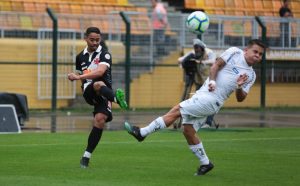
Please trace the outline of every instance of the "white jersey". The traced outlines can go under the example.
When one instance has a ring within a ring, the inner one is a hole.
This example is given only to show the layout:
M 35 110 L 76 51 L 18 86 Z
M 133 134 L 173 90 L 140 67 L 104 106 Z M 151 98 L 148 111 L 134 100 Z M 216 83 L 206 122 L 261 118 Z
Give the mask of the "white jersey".
M 237 80 L 239 76 L 243 74 L 247 74 L 248 78 L 247 82 L 242 86 L 243 92 L 244 90 L 247 94 L 254 83 L 256 78 L 256 75 L 252 67 L 248 65 L 245 59 L 244 55 L 244 51 L 236 47 L 231 47 L 219 56 L 225 61 L 226 65 L 218 72 L 216 79 L 216 88 L 214 91 L 210 92 L 208 90 L 208 86 L 209 78 L 207 78 L 204 84 L 196 93 L 200 93 L 207 92 L 214 95 L 220 102 L 220 104 L 223 104 L 225 100 L 229 97 L 231 93 L 235 91 L 237 87 Z

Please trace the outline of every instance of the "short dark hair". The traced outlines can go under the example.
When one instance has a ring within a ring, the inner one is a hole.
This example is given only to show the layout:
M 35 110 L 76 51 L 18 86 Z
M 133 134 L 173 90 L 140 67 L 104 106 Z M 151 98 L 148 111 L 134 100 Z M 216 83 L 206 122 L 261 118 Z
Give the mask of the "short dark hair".
M 87 29 L 85 33 L 85 36 L 87 36 L 91 33 L 101 34 L 101 32 L 99 28 L 95 27 L 91 27 L 87 28 Z
M 253 39 L 249 40 L 249 41 L 247 45 L 247 47 L 250 47 L 256 44 L 257 45 L 263 48 L 264 49 L 268 48 L 267 47 L 265 43 L 263 43 L 263 41 L 259 39 Z

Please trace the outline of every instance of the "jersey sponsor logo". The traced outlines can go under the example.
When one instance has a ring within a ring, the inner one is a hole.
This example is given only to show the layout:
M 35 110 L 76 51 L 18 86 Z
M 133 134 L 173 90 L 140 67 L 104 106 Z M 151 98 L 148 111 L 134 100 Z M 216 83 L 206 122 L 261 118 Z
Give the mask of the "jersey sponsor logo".
M 86 68 L 88 67 L 84 66 L 82 67 L 82 71 L 84 71 L 88 69 Z
M 232 68 L 232 70 L 235 74 L 239 74 L 239 70 L 238 72 L 237 68 L 233 67 L 235 68 Z
M 107 104 L 107 109 L 110 113 L 111 111 L 112 105 L 111 101 L 108 101 Z

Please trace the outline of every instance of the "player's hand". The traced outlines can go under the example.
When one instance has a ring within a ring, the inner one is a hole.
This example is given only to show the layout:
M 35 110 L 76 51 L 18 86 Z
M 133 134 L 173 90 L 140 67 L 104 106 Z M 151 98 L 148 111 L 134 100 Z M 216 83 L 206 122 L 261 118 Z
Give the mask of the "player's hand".
M 80 79 L 79 75 L 77 75 L 74 73 L 70 73 L 68 74 L 68 78 L 70 81 L 79 80 Z
M 246 83 L 246 82 L 248 79 L 248 75 L 246 74 L 242 74 L 238 77 L 237 82 L 237 86 L 240 87 L 245 83 Z
M 211 92 L 215 90 L 216 88 L 216 82 L 214 80 L 210 80 L 208 84 L 208 88 L 209 92 Z

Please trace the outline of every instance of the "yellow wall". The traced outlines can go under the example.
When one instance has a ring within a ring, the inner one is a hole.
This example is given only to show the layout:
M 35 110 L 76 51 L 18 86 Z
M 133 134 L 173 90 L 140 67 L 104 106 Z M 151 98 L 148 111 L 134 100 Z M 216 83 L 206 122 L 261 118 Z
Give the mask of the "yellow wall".
M 132 80 L 130 88 L 130 106 L 133 108 L 167 108 L 179 103 L 184 87 L 182 69 L 176 66 L 170 67 L 164 67 L 160 66 L 154 68 L 152 72 L 141 74 L 139 77 Z M 38 83 L 37 72 L 37 65 L 32 65 L 13 64 L 9 65 L 0 65 L 0 77 L 1 81 L 0 86 L 0 92 L 7 92 L 24 94 L 27 96 L 30 109 L 45 108 L 51 108 L 51 100 L 44 100 L 38 99 L 37 92 Z M 37 62 L 37 40 L 27 39 L 0 39 L 0 62 Z M 299 97 L 300 88 L 299 84 L 283 83 L 279 84 L 267 84 L 266 89 L 266 106 L 300 106 L 300 95 Z M 246 100 L 240 104 L 236 102 L 233 94 L 225 104 L 225 107 L 260 107 L 260 85 L 256 84 L 251 90 Z M 117 54 L 121 56 L 124 55 L 125 49 L 121 43 L 116 43 L 110 46 L 112 55 Z M 180 55 L 179 52 L 174 52 L 162 60 L 164 64 L 177 64 L 177 59 Z M 57 107 L 68 107 L 68 99 L 58 100 Z M 77 41 L 77 53 L 85 47 L 85 41 Z M 81 94 L 80 83 L 78 82 L 76 88 L 77 94 Z
M 131 82 L 130 91 L 130 106 L 133 108 L 163 108 L 170 107 L 178 103 L 180 99 L 183 86 L 182 77 L 183 79 L 182 69 L 178 67 L 163 67 L 155 67 L 152 72 L 145 74 L 140 75 L 140 77 L 135 79 Z M 180 55 L 176 52 L 170 54 L 167 58 L 164 59 L 164 64 L 177 64 L 177 59 Z
M 300 90 L 300 85 L 295 83 L 278 83 L 274 84 L 267 84 L 266 87 L 266 107 L 285 106 L 300 106 L 300 98 L 299 94 Z M 255 107 L 260 106 L 260 86 L 259 84 L 255 84 L 251 89 L 249 94 L 244 102 L 240 103 L 236 102 L 234 95 L 233 93 L 224 105 L 226 107 Z
M 164 76 L 164 79 L 160 73 L 166 73 L 166 69 L 162 69 L 164 68 L 158 66 L 159 70 L 155 70 L 152 74 L 147 74 L 143 75 L 139 78 L 133 81 L 131 85 L 131 92 L 130 103 L 131 107 L 136 108 L 166 108 L 171 107 L 179 103 L 183 89 L 184 84 L 182 80 L 181 69 L 172 69 L 173 71 L 171 77 L 172 81 Z M 267 84 L 266 89 L 266 107 L 287 106 L 300 106 L 300 95 L 299 97 L 300 88 L 299 84 L 289 84 L 280 83 L 276 84 Z M 255 84 L 251 89 L 249 94 L 246 99 L 242 102 L 238 102 L 237 103 L 234 92 L 230 97 L 225 103 L 224 107 L 260 107 L 260 84 Z M 173 75 L 177 73 L 177 76 Z
M 34 64 L 30 65 L 26 64 L 13 64 L 14 62 L 32 62 L 36 63 L 38 59 L 37 51 L 38 49 L 38 40 L 30 39 L 0 39 L 0 62 L 11 62 L 11 65 L 0 65 L 0 77 L 1 81 L 0 86 L 0 92 L 6 92 L 24 94 L 27 96 L 29 108 L 32 109 L 36 109 L 41 108 L 46 109 L 51 108 L 51 99 L 38 99 L 38 66 Z M 120 43 L 112 43 L 112 52 L 116 52 L 119 56 L 120 55 L 124 54 L 124 46 Z M 78 54 L 86 45 L 83 40 L 78 40 L 80 41 L 76 41 L 76 50 Z M 59 99 L 57 102 L 57 107 L 66 107 L 69 103 L 69 99 Z M 77 92 L 81 94 L 80 83 L 78 82 L 76 87 Z M 51 41 L 45 43 L 50 44 L 51 49 Z M 69 72 L 65 72 L 66 74 Z
M 183 75 L 183 70 L 178 67 L 163 67 L 159 66 L 154 69 L 152 73 L 144 74 L 132 81 L 130 92 L 130 106 L 133 108 L 166 108 L 171 107 L 179 103 L 184 88 Z M 300 90 L 300 85 L 295 83 L 278 83 L 274 84 L 266 84 L 266 107 L 283 106 L 300 106 L 300 98 L 299 94 Z M 237 102 L 234 93 L 230 97 L 225 103 L 224 107 L 260 107 L 260 84 L 255 84 L 251 89 L 249 94 L 244 102 Z M 171 54 L 171 55 L 164 59 L 164 64 L 177 64 L 177 59 L 180 54 L 175 52 Z

